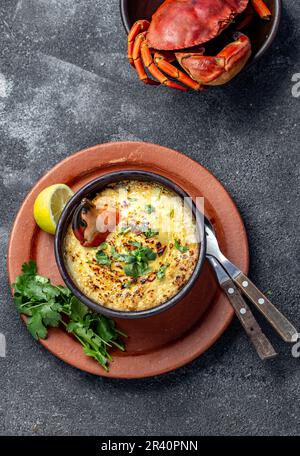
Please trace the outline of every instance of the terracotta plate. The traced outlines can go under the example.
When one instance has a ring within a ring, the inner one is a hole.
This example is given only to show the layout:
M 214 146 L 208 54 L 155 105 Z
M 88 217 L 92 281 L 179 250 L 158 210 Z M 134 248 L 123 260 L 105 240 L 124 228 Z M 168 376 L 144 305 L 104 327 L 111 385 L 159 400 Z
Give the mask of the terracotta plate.
M 224 188 L 209 171 L 183 154 L 157 145 L 134 142 L 119 142 L 100 145 L 81 151 L 69 157 L 50 170 L 34 187 L 26 198 L 16 218 L 10 238 L 8 254 L 8 268 L 10 284 L 20 272 L 22 263 L 32 258 L 37 262 L 39 273 L 48 277 L 56 283 L 62 283 L 54 258 L 53 237 L 39 230 L 35 224 L 32 214 L 33 203 L 37 195 L 44 187 L 56 183 L 65 183 L 76 190 L 92 179 L 107 172 L 128 169 L 140 169 L 156 172 L 174 181 L 193 197 L 200 196 L 205 197 L 205 213 L 214 223 L 221 246 L 225 254 L 247 274 L 249 263 L 248 243 L 244 226 L 236 206 Z M 233 317 L 233 311 L 226 299 L 218 290 L 216 282 L 209 266 L 205 263 L 200 277 L 193 289 L 185 299 L 168 311 L 150 318 L 135 320 L 117 320 L 118 326 L 129 335 L 126 353 L 113 352 L 114 360 L 108 374 L 94 361 L 83 354 L 81 347 L 73 338 L 60 329 L 50 329 L 48 339 L 41 342 L 48 350 L 67 363 L 87 372 L 98 375 L 121 378 L 135 378 L 153 376 L 173 370 L 191 361 L 203 353 L 221 336 Z

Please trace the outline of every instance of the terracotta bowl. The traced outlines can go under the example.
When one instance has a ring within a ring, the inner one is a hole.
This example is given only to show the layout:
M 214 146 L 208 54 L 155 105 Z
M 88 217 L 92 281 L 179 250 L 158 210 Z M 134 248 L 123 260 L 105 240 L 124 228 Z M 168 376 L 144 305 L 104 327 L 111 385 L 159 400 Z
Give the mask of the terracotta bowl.
M 264 0 L 272 13 L 272 17 L 270 21 L 263 21 L 256 13 L 252 23 L 243 31 L 248 35 L 251 40 L 253 51 L 252 56 L 247 66 L 255 61 L 264 54 L 273 42 L 278 30 L 281 16 L 282 0 Z M 150 21 L 151 17 L 158 7 L 165 0 L 146 0 L 142 1 L 138 0 L 120 0 L 121 16 L 126 31 L 128 32 L 135 21 L 139 19 L 146 19 Z M 216 53 L 219 48 L 220 43 L 216 42 L 217 46 Z M 213 46 L 209 51 L 214 52 Z
M 58 224 L 55 237 L 55 257 L 61 276 L 68 287 L 79 300 L 95 311 L 103 314 L 109 317 L 130 319 L 137 318 L 143 318 L 153 316 L 169 309 L 183 299 L 195 284 L 200 274 L 205 259 L 206 249 L 206 238 L 204 228 L 204 217 L 199 211 L 189 195 L 185 191 L 172 181 L 158 174 L 146 171 L 138 170 L 128 170 L 124 171 L 112 172 L 93 180 L 76 192 L 64 209 Z M 160 305 L 147 310 L 127 312 L 110 309 L 96 302 L 89 298 L 79 289 L 70 276 L 64 261 L 63 251 L 65 234 L 72 220 L 75 211 L 83 198 L 93 199 L 94 196 L 109 184 L 125 180 L 132 180 L 130 179 L 157 182 L 172 190 L 182 198 L 190 197 L 185 201 L 189 204 L 196 221 L 200 250 L 197 262 L 194 270 L 189 280 L 179 291 L 175 296 Z

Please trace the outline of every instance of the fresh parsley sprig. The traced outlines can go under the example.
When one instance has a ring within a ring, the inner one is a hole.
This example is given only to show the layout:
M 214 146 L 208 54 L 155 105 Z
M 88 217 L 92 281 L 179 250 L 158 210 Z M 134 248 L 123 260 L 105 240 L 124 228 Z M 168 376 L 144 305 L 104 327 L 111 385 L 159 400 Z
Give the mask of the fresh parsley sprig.
M 67 287 L 53 285 L 48 278 L 38 275 L 37 270 L 36 263 L 32 260 L 22 265 L 22 274 L 19 275 L 13 285 L 14 293 L 14 299 L 18 312 L 27 316 L 27 328 L 35 339 L 45 339 L 48 334 L 48 328 L 53 327 L 64 326 L 67 332 L 71 333 L 81 344 L 85 354 L 97 360 L 104 369 L 108 371 L 108 365 L 112 358 L 108 350 L 114 346 L 123 351 L 125 350 L 124 343 L 120 340 L 120 336 L 126 336 L 122 332 L 116 329 L 114 321 L 103 316 L 92 312 L 74 296 Z

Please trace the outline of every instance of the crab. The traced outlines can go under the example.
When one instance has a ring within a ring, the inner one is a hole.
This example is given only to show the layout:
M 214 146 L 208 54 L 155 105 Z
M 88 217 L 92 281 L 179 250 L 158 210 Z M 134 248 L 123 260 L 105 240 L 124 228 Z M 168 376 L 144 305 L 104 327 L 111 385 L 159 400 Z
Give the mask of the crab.
M 106 205 L 102 207 L 98 208 L 92 201 L 87 198 L 83 198 L 81 202 L 74 212 L 72 223 L 72 229 L 75 236 L 84 247 L 97 247 L 106 240 L 110 232 L 112 232 L 119 223 L 120 219 L 119 211 L 114 208 L 110 208 Z
M 215 86 L 227 83 L 241 71 L 251 56 L 251 41 L 241 30 L 251 21 L 255 10 L 263 20 L 271 19 L 271 12 L 262 0 L 165 0 L 156 11 L 152 17 L 152 21 L 140 20 L 134 23 L 128 35 L 128 59 L 130 63 L 136 70 L 140 80 L 146 84 L 155 85 L 162 84 L 173 89 L 184 90 L 191 88 L 199 91 L 203 85 Z M 216 56 L 205 55 L 205 45 L 217 37 L 233 23 L 240 14 L 242 19 L 237 24 L 232 39 Z M 146 68 L 150 74 L 154 79 L 148 76 Z

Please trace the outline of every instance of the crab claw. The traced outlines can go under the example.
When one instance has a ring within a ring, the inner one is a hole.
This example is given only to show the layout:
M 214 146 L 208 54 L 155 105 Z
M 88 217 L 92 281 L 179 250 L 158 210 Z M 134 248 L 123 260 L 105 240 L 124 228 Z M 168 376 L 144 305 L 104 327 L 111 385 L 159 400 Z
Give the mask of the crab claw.
M 72 223 L 73 233 L 83 246 L 88 247 L 96 247 L 105 241 L 109 233 L 113 231 L 119 222 L 119 212 L 115 209 L 105 207 L 97 208 L 91 201 L 86 198 L 84 198 L 74 213 Z
M 236 32 L 234 36 L 235 41 L 225 46 L 217 56 L 205 56 L 194 53 L 178 52 L 175 54 L 177 59 L 181 65 L 188 73 L 192 78 L 201 84 L 210 85 L 221 85 L 228 82 L 240 72 L 247 62 L 251 54 L 251 43 L 248 37 L 242 33 Z

